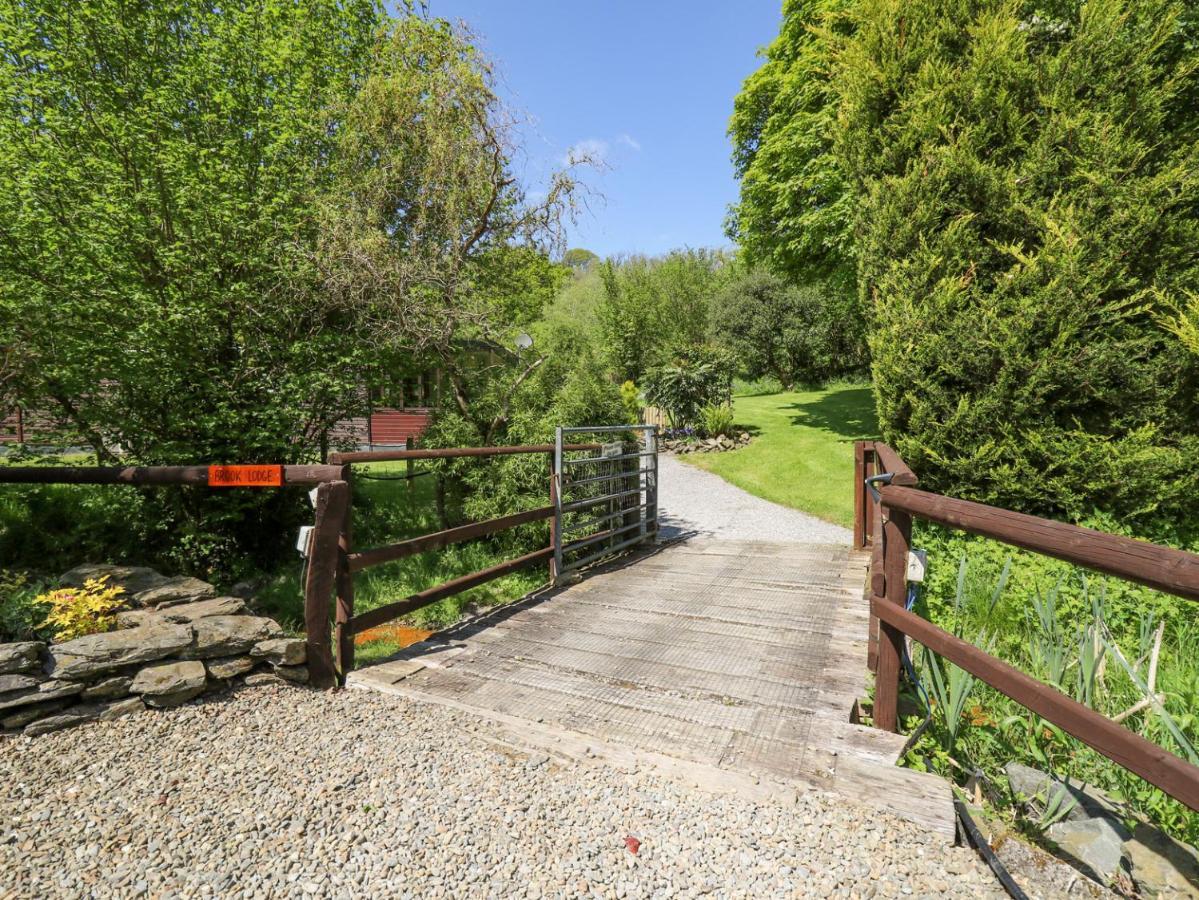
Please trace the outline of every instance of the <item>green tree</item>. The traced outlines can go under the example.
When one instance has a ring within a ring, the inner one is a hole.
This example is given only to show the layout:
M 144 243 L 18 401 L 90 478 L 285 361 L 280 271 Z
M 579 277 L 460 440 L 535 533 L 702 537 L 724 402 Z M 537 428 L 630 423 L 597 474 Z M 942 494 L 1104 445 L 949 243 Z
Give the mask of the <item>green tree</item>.
M 853 292 L 855 257 L 853 234 L 855 205 L 854 188 L 831 149 L 837 128 L 836 86 L 830 82 L 830 61 L 824 29 L 842 30 L 842 12 L 853 0 L 784 0 L 781 33 L 763 52 L 765 63 L 746 80 L 735 101 L 729 128 L 735 172 L 740 180 L 740 201 L 729 211 L 728 230 L 750 264 L 764 264 L 797 284 L 831 278 L 834 290 Z
M 744 101 L 747 192 L 764 191 L 764 201 L 740 219 L 741 240 L 771 249 L 775 263 L 824 265 L 829 247 L 856 261 L 860 297 L 870 319 L 873 371 L 882 430 L 931 486 L 985 501 L 1074 518 L 1098 507 L 1135 522 L 1160 514 L 1182 516 L 1196 490 L 1192 459 L 1199 434 L 1195 362 L 1159 324 L 1165 308 L 1181 308 L 1199 278 L 1199 169 L 1196 165 L 1199 87 L 1196 77 L 1196 21 L 1188 6 L 1163 0 L 1036 3 L 949 0 L 789 3 L 786 24 L 760 79 L 758 104 Z M 763 161 L 763 148 L 783 149 L 789 139 L 799 149 L 792 169 Z M 775 237 L 766 238 L 771 202 L 781 224 Z M 790 217 L 784 202 L 790 195 L 801 213 Z
M 728 258 L 720 252 L 701 250 L 678 250 L 659 258 L 638 257 L 605 261 L 599 269 L 605 292 L 597 311 L 604 346 L 617 379 L 639 382 L 646 369 L 665 361 L 675 350 L 703 344 L 707 336 L 711 300 L 726 274 Z
M 591 251 L 584 248 L 572 248 L 563 253 L 562 263 L 577 273 L 586 273 L 600 263 L 600 257 Z
M 563 222 L 573 215 L 576 183 L 571 171 L 555 172 L 542 199 L 530 203 L 510 164 L 515 149 L 514 120 L 495 92 L 490 65 L 465 35 L 443 20 L 406 15 L 389 23 L 378 44 L 370 73 L 346 105 L 335 158 L 333 183 L 320 210 L 321 236 L 316 258 L 321 290 L 364 322 L 377 345 L 410 347 L 437 364 L 445 374 L 450 402 L 484 445 L 501 440 L 516 391 L 544 361 L 539 353 L 516 361 L 513 340 L 540 318 L 565 279 L 565 268 L 549 261 L 550 251 L 561 246 Z M 506 384 L 505 399 L 494 409 L 484 398 L 498 378 Z M 479 366 L 478 351 L 494 353 L 499 361 L 495 365 Z
M 757 269 L 729 282 L 714 298 L 712 306 L 713 337 L 732 351 L 741 374 L 749 378 L 773 375 L 788 391 L 798 382 L 818 382 L 834 376 L 864 371 L 866 363 L 863 352 L 864 330 L 861 320 L 849 309 L 828 299 L 821 283 L 794 286 L 769 271 Z
M 198 0 L 147 3 L 2 0 L 0 14 L 0 341 L 19 359 L 12 390 L 24 406 L 56 415 L 69 438 L 87 443 L 101 462 L 288 461 L 313 458 L 329 426 L 356 404 L 354 321 L 302 285 L 312 277 L 301 252 L 316 237 L 311 205 L 328 180 L 336 109 L 368 67 L 379 11 L 373 0 L 242 0 L 218 5 Z M 232 496 L 210 502 L 194 493 L 169 498 L 193 559 L 208 554 L 199 544 L 225 543 L 247 504 L 287 502 Z M 263 529 L 241 530 L 252 549 Z

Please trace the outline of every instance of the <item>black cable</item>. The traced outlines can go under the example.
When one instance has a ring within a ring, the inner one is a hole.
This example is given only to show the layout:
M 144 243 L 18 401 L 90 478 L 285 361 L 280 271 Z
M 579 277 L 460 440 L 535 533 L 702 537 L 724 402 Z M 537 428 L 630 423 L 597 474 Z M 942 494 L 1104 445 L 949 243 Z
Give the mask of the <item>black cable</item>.
M 970 816 L 963 802 L 955 795 L 954 806 L 960 828 L 965 832 L 970 842 L 984 859 L 1008 894 L 1015 900 L 1028 900 L 1028 896 L 1016 883 L 1002 862 L 996 855 Z

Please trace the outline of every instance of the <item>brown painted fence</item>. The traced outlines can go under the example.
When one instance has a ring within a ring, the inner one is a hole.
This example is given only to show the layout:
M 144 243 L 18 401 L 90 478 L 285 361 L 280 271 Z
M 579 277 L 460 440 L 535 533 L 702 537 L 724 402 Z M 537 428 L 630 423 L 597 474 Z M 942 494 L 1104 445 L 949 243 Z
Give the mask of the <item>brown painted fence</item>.
M 913 517 L 976 534 L 1132 581 L 1191 600 L 1199 600 L 1199 556 L 1179 550 L 920 490 L 917 477 L 890 446 L 879 442 L 858 442 L 855 446 L 855 546 L 871 551 L 870 603 L 871 609 L 869 663 L 875 674 L 874 725 L 894 732 L 898 726 L 898 687 L 905 634 L 1190 807 L 1199 811 L 1199 769 L 1075 700 L 906 610 L 906 572 Z
M 304 586 L 305 629 L 311 684 L 330 688 L 353 667 L 353 635 L 512 572 L 543 562 L 549 566 L 550 581 L 554 581 L 555 504 L 559 483 L 554 467 L 555 444 L 521 446 L 353 452 L 330 455 L 330 464 L 312 465 L 92 467 L 0 467 L 0 483 L 29 484 L 101 484 L 147 486 L 271 487 L 315 486 L 315 520 L 309 542 L 307 576 Z M 515 454 L 543 455 L 547 460 L 547 505 L 490 520 L 472 523 L 379 547 L 355 551 L 352 539 L 352 463 L 423 460 L 503 456 Z M 551 521 L 550 545 L 360 614 L 354 615 L 353 575 L 358 571 L 421 553 L 480 538 L 543 519 Z M 568 451 L 598 451 L 600 443 L 564 444 Z M 565 544 L 567 549 L 603 538 L 606 531 Z M 232 470 L 244 470 L 246 480 L 241 482 Z
M 339 480 L 318 487 L 316 518 L 305 599 L 311 675 L 316 680 L 328 683 L 352 670 L 355 635 L 441 600 L 503 576 L 540 563 L 548 564 L 551 582 L 557 577 L 554 562 L 556 492 L 559 488 L 558 473 L 554 471 L 554 444 L 494 447 L 350 452 L 330 455 L 331 462 L 343 468 Z M 361 463 L 492 457 L 521 454 L 543 455 L 547 460 L 547 506 L 440 531 L 374 548 L 355 551 L 352 538 L 351 463 Z M 552 522 L 548 546 L 356 615 L 354 611 L 354 573 L 420 553 L 488 536 L 528 523 L 546 520 Z M 564 451 L 600 451 L 599 443 L 564 444 Z M 330 639 L 330 597 L 335 594 L 332 643 Z M 595 534 L 574 543 L 596 539 Z M 331 642 L 335 658 L 328 657 Z M 312 659 L 319 659 L 314 671 Z

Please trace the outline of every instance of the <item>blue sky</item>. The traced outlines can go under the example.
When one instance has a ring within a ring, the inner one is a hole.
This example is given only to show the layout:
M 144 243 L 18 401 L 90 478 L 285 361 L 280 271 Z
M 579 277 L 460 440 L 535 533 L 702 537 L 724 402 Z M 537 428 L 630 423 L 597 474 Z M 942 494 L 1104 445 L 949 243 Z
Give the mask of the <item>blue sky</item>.
M 755 53 L 778 33 L 782 0 L 615 0 L 587 3 L 576 0 L 427 0 L 431 15 L 467 22 L 498 69 L 506 99 L 532 121 L 522 130 L 526 157 L 518 167 L 532 188 L 563 160 L 572 146 L 586 145 L 604 156 L 608 167 L 586 179 L 603 196 L 572 230 L 570 243 L 604 255 L 634 252 L 657 254 L 678 246 L 726 246 L 723 225 L 727 205 L 737 197 L 726 130 L 734 98 L 744 78 L 760 64 Z

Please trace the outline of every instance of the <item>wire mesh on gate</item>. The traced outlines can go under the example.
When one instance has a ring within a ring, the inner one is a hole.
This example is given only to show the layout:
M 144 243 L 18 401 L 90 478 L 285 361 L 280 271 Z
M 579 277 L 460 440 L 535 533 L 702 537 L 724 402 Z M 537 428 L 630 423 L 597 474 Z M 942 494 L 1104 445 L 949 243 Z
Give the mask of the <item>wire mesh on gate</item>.
M 631 425 L 627 426 L 587 426 L 556 429 L 554 458 L 555 504 L 554 548 L 555 572 L 557 577 L 656 537 L 658 525 L 657 504 L 657 425 Z M 572 451 L 564 449 L 568 443 L 579 443 L 580 435 L 589 435 L 602 442 L 600 450 Z

